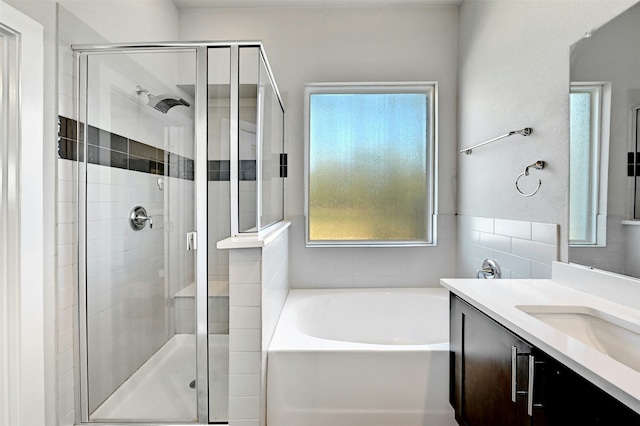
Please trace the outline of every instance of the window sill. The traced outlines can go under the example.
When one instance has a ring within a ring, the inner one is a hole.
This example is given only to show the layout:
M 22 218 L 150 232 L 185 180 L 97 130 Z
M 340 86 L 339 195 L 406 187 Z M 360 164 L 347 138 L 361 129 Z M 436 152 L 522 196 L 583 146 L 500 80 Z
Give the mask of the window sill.
M 430 243 L 424 242 L 409 242 L 387 243 L 353 243 L 343 242 L 311 243 L 308 242 L 304 245 L 308 248 L 396 248 L 419 247 L 437 247 L 437 242 Z

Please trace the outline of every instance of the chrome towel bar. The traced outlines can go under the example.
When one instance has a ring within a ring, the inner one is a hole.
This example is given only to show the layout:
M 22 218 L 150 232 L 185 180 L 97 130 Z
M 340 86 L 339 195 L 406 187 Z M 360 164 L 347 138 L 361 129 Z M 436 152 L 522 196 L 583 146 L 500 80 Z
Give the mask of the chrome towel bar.
M 471 154 L 473 149 L 477 148 L 504 138 L 517 134 L 524 136 L 529 136 L 532 132 L 532 128 L 528 127 L 520 130 L 511 131 L 508 133 L 486 141 L 475 145 L 471 147 L 460 150 L 459 152 L 469 155 Z

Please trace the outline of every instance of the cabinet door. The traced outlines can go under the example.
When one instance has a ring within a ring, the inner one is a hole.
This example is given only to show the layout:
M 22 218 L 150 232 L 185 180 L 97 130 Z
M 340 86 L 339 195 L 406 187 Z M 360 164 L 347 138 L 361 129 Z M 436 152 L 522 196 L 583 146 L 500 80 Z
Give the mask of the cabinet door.
M 526 343 L 508 330 L 456 296 L 450 295 L 450 348 L 451 352 L 450 367 L 450 401 L 454 409 L 457 422 L 464 426 L 520 426 L 636 426 L 640 425 L 640 415 L 550 356 Z M 516 402 L 512 402 L 511 347 L 516 347 Z M 533 385 L 531 418 L 527 413 L 529 378 Z M 535 364 L 530 377 L 529 372 L 529 354 L 534 354 Z
M 640 415 L 614 398 L 573 371 L 541 351 L 534 349 L 536 359 L 541 361 L 536 363 L 535 377 L 533 426 L 611 426 L 640 425 Z
M 528 356 L 531 352 L 531 347 L 523 341 L 477 310 L 459 299 L 451 297 L 451 352 L 452 384 L 451 402 L 454 407 L 458 424 L 473 426 L 508 426 L 531 425 L 531 419 L 527 413 L 527 394 L 516 392 L 515 403 L 512 397 L 514 383 L 512 375 L 512 352 L 514 347 L 517 354 L 515 389 L 521 392 L 527 389 Z

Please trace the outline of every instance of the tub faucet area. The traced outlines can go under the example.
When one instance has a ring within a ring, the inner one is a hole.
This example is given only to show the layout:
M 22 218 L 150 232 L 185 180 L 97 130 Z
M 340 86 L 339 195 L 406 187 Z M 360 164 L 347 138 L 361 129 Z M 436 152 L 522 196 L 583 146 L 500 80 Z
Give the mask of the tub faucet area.
M 496 261 L 491 259 L 485 259 L 480 270 L 479 268 L 476 273 L 476 278 L 491 279 L 500 279 L 502 274 L 500 267 Z

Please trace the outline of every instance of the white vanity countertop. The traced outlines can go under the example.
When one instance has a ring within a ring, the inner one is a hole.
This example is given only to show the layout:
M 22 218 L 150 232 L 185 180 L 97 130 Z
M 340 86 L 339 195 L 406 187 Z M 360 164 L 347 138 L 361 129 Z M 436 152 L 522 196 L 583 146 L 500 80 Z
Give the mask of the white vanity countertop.
M 640 373 L 593 348 L 518 309 L 517 305 L 541 305 L 586 306 L 615 316 L 640 326 L 640 310 L 627 306 L 548 280 L 534 279 L 502 280 L 456 279 L 441 279 L 441 284 L 455 294 L 522 338 L 575 371 L 636 411 L 640 414 Z

